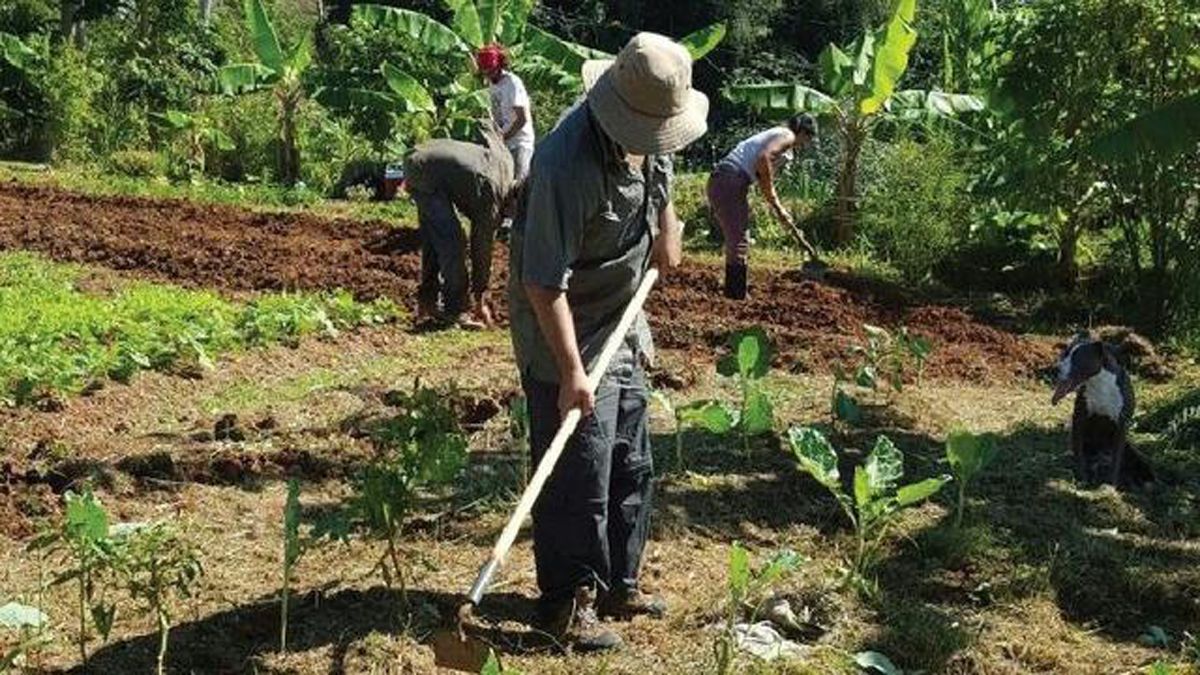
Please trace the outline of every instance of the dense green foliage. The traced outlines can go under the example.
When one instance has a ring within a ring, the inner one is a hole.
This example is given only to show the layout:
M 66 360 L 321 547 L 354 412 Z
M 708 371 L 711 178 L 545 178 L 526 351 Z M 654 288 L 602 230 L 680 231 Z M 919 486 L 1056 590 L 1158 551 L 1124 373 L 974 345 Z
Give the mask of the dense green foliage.
M 382 321 L 395 315 L 396 309 L 387 301 L 360 305 L 346 293 L 265 295 L 247 304 L 232 303 L 211 292 L 140 282 L 119 285 L 106 290 L 85 290 L 90 280 L 79 268 L 54 264 L 27 253 L 0 254 L 0 306 L 5 307 L 5 321 L 0 324 L 0 401 L 10 405 L 31 402 L 49 394 L 78 391 L 107 377 L 124 381 L 143 369 L 210 367 L 210 359 L 220 353 L 247 346 L 293 341 L 305 335 L 335 332 L 339 329 Z

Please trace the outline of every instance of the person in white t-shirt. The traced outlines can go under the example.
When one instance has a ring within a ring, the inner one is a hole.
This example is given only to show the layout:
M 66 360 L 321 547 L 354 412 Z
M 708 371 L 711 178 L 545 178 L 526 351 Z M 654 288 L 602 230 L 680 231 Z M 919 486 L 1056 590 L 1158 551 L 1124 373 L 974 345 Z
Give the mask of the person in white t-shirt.
M 477 51 L 476 62 L 479 70 L 488 82 L 492 117 L 513 157 L 515 173 L 514 177 L 518 184 L 527 177 L 531 163 L 535 141 L 535 134 L 530 99 L 524 84 L 520 77 L 508 70 L 508 57 L 503 47 L 497 44 L 489 44 Z
M 810 256 L 816 258 L 816 253 L 780 202 L 775 189 L 775 178 L 792 159 L 796 148 L 802 149 L 811 144 L 817 136 L 817 126 L 814 118 L 805 113 L 789 119 L 785 124 L 768 129 L 742 141 L 717 164 L 708 181 L 707 190 L 708 203 L 724 235 L 726 266 L 724 295 L 732 299 L 745 299 L 747 292 L 747 265 L 749 242 L 747 234 L 750 218 L 748 198 L 750 187 L 756 182 L 776 218 L 796 235 Z

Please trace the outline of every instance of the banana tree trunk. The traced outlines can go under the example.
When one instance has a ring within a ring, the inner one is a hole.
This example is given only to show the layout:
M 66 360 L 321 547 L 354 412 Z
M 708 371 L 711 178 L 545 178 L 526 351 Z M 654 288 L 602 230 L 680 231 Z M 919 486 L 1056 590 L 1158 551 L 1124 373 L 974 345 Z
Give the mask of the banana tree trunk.
M 1058 240 L 1059 248 L 1057 261 L 1059 281 L 1066 289 L 1073 289 L 1077 283 L 1079 270 L 1078 269 L 1077 254 L 1079 234 L 1079 224 L 1077 214 L 1074 210 L 1064 215 L 1060 223 Z
M 199 12 L 203 25 L 208 26 L 210 23 L 213 10 L 216 4 L 216 0 L 199 0 L 198 6 Z
M 290 187 L 295 185 L 299 179 L 300 153 L 297 145 L 296 122 L 296 117 L 300 101 L 299 91 L 293 89 L 289 89 L 279 93 L 280 105 L 280 115 L 279 154 L 278 159 L 280 180 L 286 186 Z
M 837 179 L 834 241 L 839 246 L 845 246 L 853 240 L 858 207 L 857 198 L 857 168 L 865 136 L 864 130 L 855 123 L 851 123 L 842 132 L 843 149 Z

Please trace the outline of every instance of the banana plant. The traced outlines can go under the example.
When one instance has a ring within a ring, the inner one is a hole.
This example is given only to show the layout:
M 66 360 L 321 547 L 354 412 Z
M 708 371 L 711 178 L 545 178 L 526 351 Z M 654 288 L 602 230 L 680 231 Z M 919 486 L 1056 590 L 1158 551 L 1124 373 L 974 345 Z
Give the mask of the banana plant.
M 917 39 L 917 30 L 913 27 L 917 0 L 896 0 L 891 17 L 878 29 L 865 33 L 846 49 L 830 43 L 818 58 L 819 89 L 802 84 L 768 83 L 734 86 L 725 91 L 728 97 L 770 114 L 786 115 L 806 112 L 831 120 L 839 139 L 841 154 L 836 180 L 835 239 L 840 246 L 853 240 L 858 204 L 857 175 L 860 154 L 876 127 L 883 119 L 922 122 L 982 110 L 985 103 L 975 96 L 932 90 L 896 90 L 908 66 L 909 55 Z
M 270 89 L 273 93 L 279 106 L 279 152 L 278 163 L 280 180 L 286 185 L 292 186 L 299 180 L 300 156 L 297 140 L 296 120 L 299 109 L 304 99 L 303 77 L 312 62 L 312 36 L 308 33 L 291 46 L 283 45 L 261 0 L 243 0 L 246 24 L 258 62 L 228 64 L 217 71 L 217 84 L 220 92 L 229 96 Z
M 432 115 L 434 131 L 461 137 L 470 135 L 475 121 L 488 115 L 488 97 L 480 87 L 473 60 L 476 50 L 490 43 L 503 44 L 512 56 L 514 70 L 530 86 L 577 92 L 583 87 L 579 71 L 586 60 L 613 58 L 610 54 L 562 39 L 528 22 L 534 0 L 443 0 L 452 15 L 451 26 L 446 25 L 421 12 L 397 7 L 369 4 L 356 5 L 351 12 L 354 19 L 374 28 L 399 32 L 437 56 L 455 60 L 461 64 L 459 77 L 447 86 L 434 87 L 427 77 L 406 73 L 395 67 L 386 65 L 380 70 L 386 90 L 347 90 L 330 87 L 319 92 L 318 100 L 332 102 L 352 101 L 385 110 Z M 720 43 L 726 32 L 725 24 L 713 24 L 684 37 L 680 41 L 695 59 L 702 58 Z
M 207 148 L 214 148 L 222 152 L 228 152 L 235 149 L 234 141 L 224 131 L 208 122 L 203 115 L 174 110 L 169 110 L 164 113 L 157 113 L 152 116 L 185 143 L 187 152 L 187 161 L 190 170 L 194 170 L 201 174 L 205 173 L 207 166 Z

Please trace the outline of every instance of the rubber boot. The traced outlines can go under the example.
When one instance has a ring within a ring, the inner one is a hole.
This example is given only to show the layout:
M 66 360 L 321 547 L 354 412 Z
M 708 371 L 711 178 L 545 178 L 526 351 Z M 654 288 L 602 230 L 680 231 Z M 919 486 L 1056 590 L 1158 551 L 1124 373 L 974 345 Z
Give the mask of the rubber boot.
M 743 300 L 747 298 L 748 270 L 746 264 L 736 263 L 727 263 L 725 273 L 724 297 L 737 300 Z

